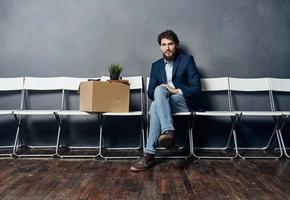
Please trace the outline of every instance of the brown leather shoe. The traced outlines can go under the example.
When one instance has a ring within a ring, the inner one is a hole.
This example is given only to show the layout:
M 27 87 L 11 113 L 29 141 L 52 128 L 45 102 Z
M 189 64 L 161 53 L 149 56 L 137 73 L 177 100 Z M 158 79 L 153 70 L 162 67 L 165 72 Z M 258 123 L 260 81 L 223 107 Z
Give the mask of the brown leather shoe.
M 137 172 L 145 170 L 149 168 L 154 164 L 155 160 L 155 155 L 153 154 L 144 153 L 130 168 L 131 171 Z
M 158 142 L 158 146 L 167 148 L 168 149 L 174 148 L 174 132 L 169 130 L 170 131 L 166 131 L 159 136 Z

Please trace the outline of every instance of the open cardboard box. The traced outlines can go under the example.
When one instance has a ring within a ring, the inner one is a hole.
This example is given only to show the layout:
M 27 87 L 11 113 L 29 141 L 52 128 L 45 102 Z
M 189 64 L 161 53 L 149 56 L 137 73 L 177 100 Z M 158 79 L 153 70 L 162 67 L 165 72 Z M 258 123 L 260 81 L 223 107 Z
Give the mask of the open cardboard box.
M 126 84 L 119 82 L 95 81 L 86 81 L 80 83 L 80 105 L 79 107 L 80 111 L 93 112 L 129 112 L 129 84 Z

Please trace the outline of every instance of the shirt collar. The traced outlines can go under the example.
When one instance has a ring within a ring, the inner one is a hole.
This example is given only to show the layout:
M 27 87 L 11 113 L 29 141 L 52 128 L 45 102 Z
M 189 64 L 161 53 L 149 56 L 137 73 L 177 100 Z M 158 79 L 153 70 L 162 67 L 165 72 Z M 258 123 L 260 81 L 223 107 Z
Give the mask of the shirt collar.
M 168 61 L 165 59 L 164 58 L 164 63 L 170 65 L 174 62 L 172 61 Z

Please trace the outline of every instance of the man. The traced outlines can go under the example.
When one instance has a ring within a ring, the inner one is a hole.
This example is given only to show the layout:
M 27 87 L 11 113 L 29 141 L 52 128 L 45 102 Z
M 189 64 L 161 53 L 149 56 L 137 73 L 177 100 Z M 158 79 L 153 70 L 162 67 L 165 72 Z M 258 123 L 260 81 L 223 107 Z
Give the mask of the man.
M 131 166 L 130 170 L 138 172 L 149 168 L 154 164 L 155 158 L 156 147 L 161 146 L 167 148 L 172 148 L 174 145 L 173 140 L 174 142 L 175 129 L 173 125 L 172 117 L 171 113 L 180 112 L 186 112 L 198 109 L 196 96 L 200 93 L 201 87 L 199 74 L 192 56 L 179 53 L 178 50 L 179 40 L 176 34 L 171 30 L 167 30 L 159 34 L 158 41 L 163 57 L 152 64 L 148 93 L 149 98 L 153 100 L 150 107 L 150 113 L 149 136 L 146 147 L 144 150 L 144 154 L 140 157 L 138 161 Z

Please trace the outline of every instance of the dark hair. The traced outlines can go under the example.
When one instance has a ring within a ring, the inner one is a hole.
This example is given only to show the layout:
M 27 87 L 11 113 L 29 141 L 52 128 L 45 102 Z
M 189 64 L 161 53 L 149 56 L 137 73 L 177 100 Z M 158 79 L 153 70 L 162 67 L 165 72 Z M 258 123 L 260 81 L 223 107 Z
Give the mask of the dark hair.
M 161 40 L 165 38 L 171 40 L 178 45 L 179 44 L 179 40 L 176 34 L 176 33 L 171 30 L 167 30 L 159 34 L 157 40 L 160 46 L 161 44 Z

